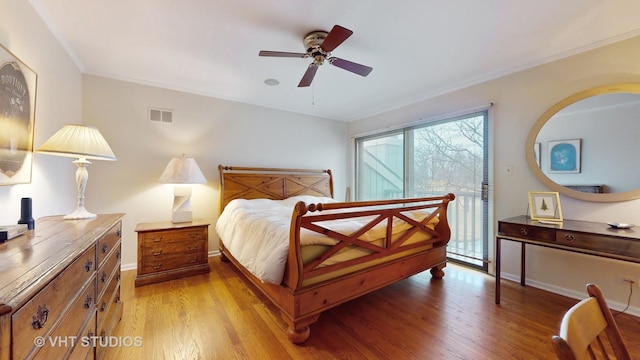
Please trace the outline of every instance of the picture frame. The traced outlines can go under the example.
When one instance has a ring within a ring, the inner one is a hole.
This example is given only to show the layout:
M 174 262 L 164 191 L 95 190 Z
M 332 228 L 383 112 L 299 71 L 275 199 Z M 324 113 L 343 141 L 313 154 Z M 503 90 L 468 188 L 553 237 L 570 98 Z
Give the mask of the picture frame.
M 548 159 L 549 173 L 581 173 L 581 139 L 571 139 L 569 140 L 564 140 L 548 141 Z
M 33 146 L 37 82 L 37 74 L 28 66 L 3 46 L 0 44 L 0 129 L 3 129 L 0 133 L 0 185 L 10 185 L 31 183 L 32 172 Z
M 563 218 L 559 194 L 558 192 L 528 192 L 530 216 L 532 220 L 562 222 Z

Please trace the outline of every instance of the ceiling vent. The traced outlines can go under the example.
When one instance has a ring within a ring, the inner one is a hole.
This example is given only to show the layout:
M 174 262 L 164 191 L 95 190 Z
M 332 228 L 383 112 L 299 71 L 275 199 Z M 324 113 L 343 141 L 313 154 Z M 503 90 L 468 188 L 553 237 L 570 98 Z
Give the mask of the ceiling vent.
M 154 122 L 170 124 L 173 122 L 172 118 L 173 110 L 156 108 L 151 108 L 151 106 L 148 110 L 148 117 L 149 121 Z

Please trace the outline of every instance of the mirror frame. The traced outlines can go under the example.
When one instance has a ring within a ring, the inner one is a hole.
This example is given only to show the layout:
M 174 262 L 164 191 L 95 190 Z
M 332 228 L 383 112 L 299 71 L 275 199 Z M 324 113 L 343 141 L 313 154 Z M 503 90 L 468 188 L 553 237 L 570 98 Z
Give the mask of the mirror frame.
M 616 84 L 597 87 L 582 91 L 572 95 L 562 100 L 554 105 L 542 114 L 534 124 L 530 131 L 526 141 L 525 148 L 526 159 L 528 166 L 538 180 L 547 187 L 565 196 L 585 201 L 600 202 L 619 202 L 632 200 L 640 198 L 640 183 L 638 189 L 624 192 L 599 194 L 591 193 L 586 193 L 571 189 L 558 184 L 545 175 L 538 165 L 535 158 L 533 149 L 535 145 L 538 133 L 551 117 L 566 107 L 578 101 L 591 97 L 599 95 L 618 93 L 633 93 L 640 94 L 640 84 Z

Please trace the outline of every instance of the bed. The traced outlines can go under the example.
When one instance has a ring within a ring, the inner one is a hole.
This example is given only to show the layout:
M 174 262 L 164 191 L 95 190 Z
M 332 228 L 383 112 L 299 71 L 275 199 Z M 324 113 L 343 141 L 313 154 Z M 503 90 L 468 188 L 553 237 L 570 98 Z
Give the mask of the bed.
M 444 275 L 443 269 L 446 265 L 446 246 L 451 235 L 447 217 L 447 205 L 456 198 L 453 194 L 424 198 L 352 202 L 339 202 L 333 199 L 333 181 L 331 170 L 288 169 L 224 166 L 220 165 L 220 215 L 215 228 L 220 239 L 219 248 L 222 260 L 233 263 L 277 308 L 287 326 L 287 337 L 294 343 L 303 343 L 310 335 L 310 325 L 316 322 L 323 311 L 428 269 L 434 278 L 441 279 Z

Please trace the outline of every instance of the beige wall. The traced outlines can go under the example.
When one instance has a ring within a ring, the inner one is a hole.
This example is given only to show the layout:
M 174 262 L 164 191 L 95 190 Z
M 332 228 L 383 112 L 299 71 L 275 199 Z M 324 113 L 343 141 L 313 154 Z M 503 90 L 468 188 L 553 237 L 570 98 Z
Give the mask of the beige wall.
M 473 86 L 412 105 L 350 123 L 349 130 L 351 136 L 394 127 L 424 119 L 436 118 L 443 115 L 492 103 L 490 126 L 491 160 L 494 171 L 490 174 L 493 205 L 491 216 L 493 220 L 522 214 L 526 212 L 528 191 L 548 191 L 533 175 L 526 166 L 524 145 L 529 129 L 542 113 L 557 102 L 574 93 L 592 87 L 621 82 L 640 82 L 640 37 L 638 37 Z M 598 282 L 609 299 L 622 309 L 626 303 L 629 290 L 627 285 L 616 282 L 616 274 L 628 274 L 640 279 L 640 265 L 547 249 L 530 247 L 527 254 L 527 280 L 536 286 L 578 298 L 585 297 L 585 283 Z M 594 221 L 614 221 L 640 224 L 640 200 L 611 204 L 585 202 L 561 197 L 564 218 Z M 503 272 L 512 278 L 519 277 L 519 246 L 507 243 L 503 248 Z M 640 297 L 636 296 L 632 299 L 633 312 L 640 313 Z M 513 175 L 507 177 L 504 170 L 505 165 L 513 165 Z M 494 253 L 492 240 L 490 254 Z
M 34 148 L 38 147 L 66 123 L 81 123 L 81 99 L 82 95 L 81 74 L 64 50 L 38 17 L 28 1 L 0 0 L 0 43 L 37 73 L 37 100 L 35 113 Z M 23 184 L 11 186 L 0 186 L 0 224 L 15 224 L 20 217 L 20 198 L 25 197 L 32 197 L 34 218 L 71 211 L 75 208 L 76 196 L 74 174 L 76 167 L 69 158 L 35 154 L 33 162 L 32 184 Z
M 307 168 L 331 168 L 334 173 L 336 198 L 344 198 L 347 175 L 347 123 L 329 120 L 202 96 L 93 76 L 83 76 L 83 119 L 85 124 L 97 127 L 105 137 L 118 158 L 116 162 L 95 162 L 91 166 L 87 197 L 88 209 L 98 212 L 126 212 L 123 224 L 123 267 L 129 268 L 136 264 L 137 241 L 134 229 L 138 222 L 170 221 L 173 198 L 173 185 L 157 183 L 158 178 L 170 159 L 183 153 L 195 159 L 208 180 L 207 184 L 192 186 L 192 204 L 194 217 L 211 220 L 209 250 L 216 251 L 218 243 L 214 225 L 218 214 L 219 165 Z M 173 124 L 161 124 L 147 121 L 147 107 L 173 109 Z

